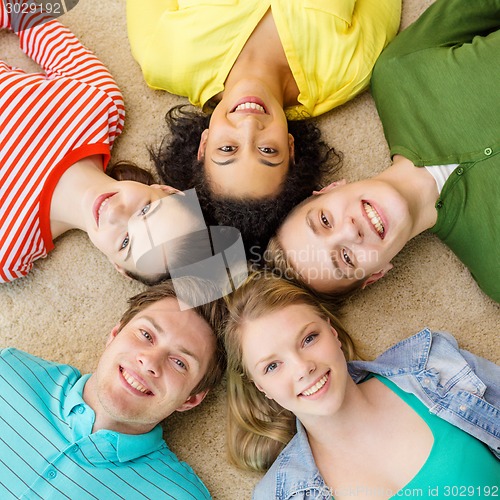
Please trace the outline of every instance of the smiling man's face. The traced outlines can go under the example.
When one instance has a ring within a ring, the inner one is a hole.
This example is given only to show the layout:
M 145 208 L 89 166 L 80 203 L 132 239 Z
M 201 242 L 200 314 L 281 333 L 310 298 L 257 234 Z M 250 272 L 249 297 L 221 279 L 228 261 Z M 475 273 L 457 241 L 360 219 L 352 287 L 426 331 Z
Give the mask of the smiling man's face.
M 165 298 L 146 307 L 119 331 L 118 324 L 112 331 L 106 348 L 99 362 L 98 367 L 85 386 L 84 398 L 94 409 L 101 428 L 132 434 L 139 434 L 147 432 L 173 412 L 191 409 L 202 401 L 206 392 L 194 395 L 190 394 L 205 374 L 215 350 L 216 339 L 209 325 L 191 308 L 181 312 L 176 298 Z
M 384 182 L 370 179 L 351 183 L 339 182 L 326 188 L 297 207 L 287 218 L 278 232 L 278 239 L 285 252 L 287 259 L 293 267 L 311 287 L 320 292 L 341 292 L 347 290 L 356 284 L 370 283 L 380 278 L 392 267 L 391 260 L 403 247 L 410 238 L 413 226 L 408 205 L 400 193 Z

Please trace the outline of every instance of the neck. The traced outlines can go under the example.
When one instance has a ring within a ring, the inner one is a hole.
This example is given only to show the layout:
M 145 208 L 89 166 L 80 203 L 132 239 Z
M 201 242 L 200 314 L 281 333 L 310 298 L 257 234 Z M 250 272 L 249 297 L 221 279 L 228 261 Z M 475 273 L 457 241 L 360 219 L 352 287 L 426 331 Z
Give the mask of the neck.
M 301 421 L 307 431 L 308 439 L 315 462 L 320 470 L 320 472 L 330 465 L 334 459 L 341 459 L 348 450 L 361 449 L 368 442 L 376 426 L 375 422 L 383 408 L 374 379 L 357 385 L 350 379 L 342 406 L 334 415 L 330 415 L 315 419 L 305 419 Z
M 437 212 L 435 207 L 439 194 L 435 180 L 431 174 L 423 167 L 417 167 L 408 159 L 400 155 L 396 155 L 392 165 L 380 174 L 376 176 L 376 179 L 385 181 L 399 191 L 406 200 L 414 222 L 410 239 L 427 229 L 431 228 L 436 222 L 437 218 Z
M 67 169 L 61 177 L 54 190 L 51 202 L 50 211 L 50 222 L 53 239 L 71 229 L 77 229 L 86 230 L 85 220 L 84 216 L 85 212 L 84 208 L 89 202 L 86 195 L 90 189 L 95 187 L 104 182 L 115 182 L 111 178 L 104 173 L 103 169 L 101 156 L 95 156 L 82 159 Z
M 289 66 L 270 8 L 257 26 L 242 50 L 232 68 L 224 84 L 225 90 L 229 90 L 241 80 L 254 80 L 265 84 L 271 91 L 279 102 L 285 107 L 297 104 L 299 90 Z
M 332 415 L 327 415 L 319 417 L 305 418 L 299 418 L 307 431 L 309 442 L 314 455 L 322 450 L 331 448 L 330 443 L 352 439 L 353 429 L 359 428 L 367 416 L 372 410 L 372 402 L 370 397 L 365 392 L 363 384 L 357 385 L 349 378 L 345 395 L 341 407 Z

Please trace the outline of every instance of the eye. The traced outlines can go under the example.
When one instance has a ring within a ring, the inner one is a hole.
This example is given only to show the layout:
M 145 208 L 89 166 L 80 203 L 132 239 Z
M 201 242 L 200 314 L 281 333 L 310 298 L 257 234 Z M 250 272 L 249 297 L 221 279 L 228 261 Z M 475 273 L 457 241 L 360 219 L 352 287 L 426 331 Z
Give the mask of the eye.
M 147 205 L 145 205 L 139 213 L 139 215 L 143 216 L 147 214 L 149 212 L 151 205 L 149 202 Z
M 314 342 L 318 336 L 317 332 L 313 334 L 310 334 L 305 337 L 303 343 L 304 346 L 308 345 Z
M 259 147 L 258 150 L 264 154 L 269 155 L 278 153 L 277 152 L 277 150 L 273 148 L 267 147 Z
M 174 358 L 173 359 L 174 363 L 179 367 L 184 370 L 188 369 L 187 368 L 184 362 L 183 363 L 180 359 Z
M 147 340 L 152 343 L 153 342 L 153 338 L 151 334 L 148 332 L 144 330 L 141 330 L 141 333 L 143 337 Z
M 344 249 L 342 251 L 342 256 L 344 261 L 348 266 L 353 267 L 354 267 L 354 264 L 352 260 Z
M 328 219 L 323 212 L 320 212 L 320 218 L 321 224 L 325 227 L 330 228 L 332 227 Z
M 235 146 L 230 146 L 226 145 L 219 148 L 218 149 L 218 150 L 224 153 L 228 153 L 233 152 L 237 149 L 236 148 Z
M 125 238 L 124 238 L 120 247 L 120 250 L 122 250 L 126 248 L 128 246 L 129 242 L 130 239 L 128 233 Z
M 272 362 L 265 367 L 264 372 L 266 374 L 275 370 L 278 366 L 279 365 L 275 362 Z

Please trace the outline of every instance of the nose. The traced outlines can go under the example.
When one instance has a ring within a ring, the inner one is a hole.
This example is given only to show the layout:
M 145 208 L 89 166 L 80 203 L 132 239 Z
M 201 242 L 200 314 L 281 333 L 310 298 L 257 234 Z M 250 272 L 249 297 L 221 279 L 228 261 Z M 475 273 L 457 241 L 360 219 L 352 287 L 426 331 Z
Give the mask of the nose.
M 108 207 L 108 213 L 107 222 L 111 225 L 116 225 L 122 221 L 123 221 L 125 214 L 125 207 L 123 203 L 120 202 Z
M 337 231 L 335 232 L 341 240 L 355 243 L 359 243 L 361 240 L 363 235 L 360 227 L 357 222 L 354 218 L 350 216 L 346 216 L 344 219 L 338 222 L 336 227 Z
M 149 375 L 155 377 L 159 377 L 161 373 L 161 361 L 159 358 L 159 356 L 151 352 L 142 352 L 137 355 L 137 361 L 143 370 L 147 371 Z
M 248 133 L 253 132 L 260 131 L 264 129 L 265 125 L 263 121 L 263 115 L 252 113 L 241 114 L 233 113 L 233 122 L 236 127 L 237 128 Z
M 296 375 L 297 380 L 300 381 L 312 374 L 316 368 L 315 363 L 310 359 L 299 356 L 295 360 L 294 367 Z

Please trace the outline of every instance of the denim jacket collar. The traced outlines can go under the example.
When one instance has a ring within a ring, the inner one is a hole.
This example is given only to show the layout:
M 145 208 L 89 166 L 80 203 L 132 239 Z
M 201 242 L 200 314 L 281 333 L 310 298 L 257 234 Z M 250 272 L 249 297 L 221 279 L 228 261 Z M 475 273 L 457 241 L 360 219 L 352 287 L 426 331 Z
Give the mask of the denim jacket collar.
M 424 370 L 428 363 L 429 355 L 432 342 L 432 333 L 430 329 L 426 328 L 411 337 L 401 341 L 389 349 L 372 361 L 353 361 L 348 363 L 348 369 L 349 373 L 355 382 L 358 383 L 365 379 L 371 373 L 376 373 L 382 376 L 389 377 L 414 373 Z

